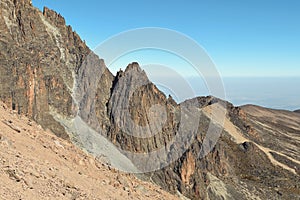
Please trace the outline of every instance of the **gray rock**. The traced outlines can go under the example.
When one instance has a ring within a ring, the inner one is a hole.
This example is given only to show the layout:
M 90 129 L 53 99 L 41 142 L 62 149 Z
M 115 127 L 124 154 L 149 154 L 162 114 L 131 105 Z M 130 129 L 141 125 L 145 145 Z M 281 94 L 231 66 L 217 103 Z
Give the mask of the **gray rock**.
M 1 0 L 0 23 L 0 100 L 5 102 L 15 113 L 27 115 L 45 129 L 49 129 L 58 136 L 72 141 L 96 156 L 103 155 L 109 164 L 134 171 L 146 171 L 155 167 L 157 171 L 146 173 L 141 176 L 154 182 L 164 189 L 175 194 L 178 192 L 191 199 L 206 199 L 211 195 L 225 197 L 216 192 L 219 186 L 226 189 L 226 197 L 236 199 L 267 199 L 279 196 L 283 199 L 296 199 L 299 194 L 299 170 L 294 172 L 273 164 L 267 154 L 260 147 L 268 148 L 275 152 L 282 152 L 281 154 L 273 153 L 273 158 L 282 164 L 292 167 L 300 158 L 299 139 L 294 139 L 300 134 L 299 115 L 293 112 L 277 111 L 254 107 L 235 107 L 229 103 L 213 97 L 200 97 L 177 104 L 172 97 L 166 97 L 148 78 L 137 62 L 129 64 L 125 71 L 121 71 L 114 77 L 106 67 L 104 62 L 93 53 L 65 21 L 62 16 L 47 8 L 42 12 L 33 7 L 30 0 Z M 238 144 L 232 141 L 230 134 L 214 123 L 207 116 L 203 115 L 203 109 L 217 103 L 226 107 L 228 121 L 234 125 L 249 142 Z M 221 136 L 212 150 L 206 157 L 198 159 L 203 152 L 202 145 L 209 126 L 216 130 L 223 130 Z M 10 170 L 9 175 L 16 180 L 20 179 Z M 161 150 L 160 154 L 150 154 L 157 150 Z M 169 144 L 175 137 L 179 141 Z M 275 186 L 281 189 L 279 194 Z M 142 188 L 136 188 L 146 193 Z M 261 117 L 254 114 L 261 113 Z

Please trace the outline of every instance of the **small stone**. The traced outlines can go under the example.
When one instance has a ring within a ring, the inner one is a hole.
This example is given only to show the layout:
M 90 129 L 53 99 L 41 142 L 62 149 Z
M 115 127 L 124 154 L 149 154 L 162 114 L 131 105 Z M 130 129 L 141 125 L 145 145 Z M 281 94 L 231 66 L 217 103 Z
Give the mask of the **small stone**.
M 33 122 L 29 120 L 27 124 L 27 125 L 32 126 L 33 124 Z
M 8 108 L 6 104 L 2 104 L 3 109 L 6 110 L 8 109 L 6 108 Z

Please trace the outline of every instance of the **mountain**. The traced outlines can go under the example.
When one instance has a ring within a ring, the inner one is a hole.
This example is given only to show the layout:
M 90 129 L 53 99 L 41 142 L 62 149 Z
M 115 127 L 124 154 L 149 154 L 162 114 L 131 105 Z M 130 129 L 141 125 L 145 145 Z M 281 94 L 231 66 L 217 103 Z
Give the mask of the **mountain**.
M 194 142 L 181 159 L 160 171 L 151 174 L 152 180 L 158 183 L 168 190 L 173 191 L 177 189 L 187 196 L 194 199 L 202 198 L 207 199 L 286 199 L 290 198 L 295 199 L 299 197 L 299 166 L 299 151 L 300 119 L 298 115 L 287 111 L 280 111 L 263 108 L 255 106 L 248 106 L 237 108 L 227 104 L 227 114 L 224 121 L 223 132 L 212 152 L 208 154 L 205 158 L 198 160 L 196 159 L 199 152 L 199 140 Z M 221 123 L 217 116 L 208 116 L 213 108 L 222 109 L 218 102 L 208 106 L 202 107 L 202 112 L 215 123 Z M 165 182 L 163 174 L 169 174 Z M 178 188 L 171 188 L 176 185 Z M 202 124 L 206 119 L 202 119 Z
M 300 110 L 296 110 L 293 112 L 300 113 Z
M 7 108 L 7 106 L 0 102 L 0 176 L 1 180 L 0 185 L 0 199 L 100 199 L 171 199 L 180 199 L 176 196 L 170 195 L 157 186 L 140 180 L 131 175 L 120 172 L 112 169 L 102 161 L 100 157 L 95 158 L 79 149 L 70 142 L 62 139 L 56 136 L 50 131 L 44 131 L 41 126 L 29 119 Z
M 43 14 L 31 5 L 31 1 L 27 0 L 18 1 L 4 0 L 1 3 L 1 20 L 0 24 L 1 32 L 1 53 L 0 57 L 1 67 L 1 79 L 0 98 L 20 114 L 25 114 L 36 121 L 44 127 L 48 128 L 61 137 L 65 139 L 69 137 L 62 126 L 53 118 L 51 112 L 56 111 L 70 117 L 73 113 L 72 108 L 72 100 L 71 91 L 73 87 L 73 81 L 75 72 L 80 65 L 81 60 L 88 54 L 89 50 L 76 33 L 72 31 L 71 26 L 65 26 L 65 20 L 59 15 L 45 7 Z
M 32 6 L 29 0 L 16 1 L 10 0 L 1 0 L 0 39 L 0 100 L 21 116 L 25 115 L 64 140 L 72 142 L 94 156 L 104 158 L 109 165 L 130 172 L 140 172 L 139 178 L 154 182 L 170 193 L 181 194 L 191 199 L 296 199 L 300 197 L 299 168 L 300 116 L 293 112 L 274 110 L 253 106 L 235 107 L 230 103 L 211 96 L 194 98 L 177 104 L 171 96 L 167 97 L 148 79 L 147 75 L 136 62 L 129 64 L 125 71 L 120 70 L 115 77 L 106 67 L 104 61 L 92 52 L 59 14 L 47 8 L 42 12 Z

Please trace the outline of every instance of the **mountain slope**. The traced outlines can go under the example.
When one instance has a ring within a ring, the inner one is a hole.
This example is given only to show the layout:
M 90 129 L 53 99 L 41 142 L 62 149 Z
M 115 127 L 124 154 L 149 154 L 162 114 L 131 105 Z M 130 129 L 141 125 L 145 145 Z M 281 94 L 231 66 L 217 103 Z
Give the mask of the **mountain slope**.
M 18 1 L 8 0 L 1 0 L 0 19 L 1 39 L 0 44 L 0 72 L 1 76 L 0 99 L 10 106 L 13 110 L 17 110 L 19 114 L 25 114 L 36 121 L 44 127 L 49 129 L 61 137 L 66 139 L 70 137 L 66 132 L 64 127 L 54 119 L 55 114 L 67 117 L 75 116 L 77 112 L 76 103 L 76 98 L 84 101 L 86 97 L 75 97 L 75 87 L 80 87 L 77 83 L 86 86 L 86 84 L 95 84 L 93 88 L 101 92 L 98 101 L 97 108 L 99 115 L 103 115 L 104 109 L 101 103 L 106 99 L 110 92 L 111 85 L 104 87 L 105 84 L 111 84 L 113 76 L 106 68 L 103 61 L 93 54 L 76 33 L 72 31 L 71 27 L 66 25 L 63 17 L 55 12 L 46 8 L 42 13 L 31 5 L 31 1 L 27 0 Z M 103 74 L 96 80 L 82 80 L 85 74 L 91 71 L 94 75 Z M 107 81 L 101 81 L 104 77 Z M 85 91 L 78 91 L 77 93 L 82 93 Z M 97 85 L 100 80 L 101 86 Z
M 300 161 L 300 145 L 299 147 L 300 139 L 300 116 L 297 114 L 289 111 L 277 110 L 268 109 L 257 106 L 243 106 L 242 110 L 246 115 L 245 122 L 251 126 L 254 131 L 249 137 L 252 141 L 258 142 L 256 144 L 263 145 L 267 150 L 268 148 L 271 155 L 276 159 L 288 165 L 289 170 L 299 175 L 300 175 Z
M 299 148 L 299 124 L 300 116 L 288 111 L 279 111 L 263 108 L 248 106 L 240 108 L 236 108 L 229 104 L 225 108 L 223 102 L 219 100 L 212 100 L 214 101 L 201 108 L 201 112 L 204 114 L 200 121 L 202 123 L 195 140 L 185 154 L 177 161 L 169 166 L 164 168 L 160 171 L 154 172 L 149 174 L 152 180 L 158 183 L 164 188 L 170 191 L 174 192 L 178 190 L 189 198 L 196 199 L 296 199 L 300 197 L 299 180 L 299 157 L 300 153 Z M 222 127 L 223 131 L 216 145 L 210 153 L 205 157 L 197 160 L 203 140 L 201 134 L 204 130 L 200 128 L 206 126 L 210 120 L 217 126 Z M 212 112 L 213 108 L 221 112 L 222 108 L 227 113 L 224 123 L 218 114 Z M 288 123 L 279 122 L 274 120 L 283 119 L 288 116 Z M 260 112 L 265 112 L 259 116 L 253 117 L 253 115 L 262 113 Z M 272 123 L 272 130 L 267 126 Z M 273 116 L 269 114 L 274 112 Z
M 0 12 L 0 75 L 0 99 L 19 115 L 26 115 L 61 138 L 72 141 L 80 147 L 95 156 L 102 157 L 109 163 L 119 169 L 136 172 L 146 172 L 141 177 L 159 184 L 166 190 L 175 194 L 179 192 L 192 199 L 296 199 L 300 196 L 299 173 L 299 115 L 293 112 L 277 111 L 251 106 L 239 108 L 229 103 L 213 97 L 199 97 L 178 104 L 170 97 L 166 97 L 148 78 L 137 62 L 129 64 L 125 71 L 120 71 L 114 77 L 106 67 L 104 61 L 98 58 L 84 43 L 60 15 L 46 8 L 42 13 L 31 5 L 29 0 L 14 1 L 10 0 L 2 0 Z M 222 134 L 207 138 L 208 129 Z M 204 156 L 210 147 L 210 152 Z
M 57 110 L 65 115 L 72 115 L 71 104 L 72 106 L 72 99 L 70 91 L 73 85 L 73 71 L 78 67 L 80 60 L 88 50 L 80 40 L 78 35 L 72 31 L 71 27 L 67 27 L 63 18 L 59 15 L 46 8 L 42 14 L 38 9 L 31 6 L 31 2 L 27 0 L 20 1 L 2 0 L 0 9 L 1 15 L 0 25 L 1 29 L 1 52 L 0 57 L 1 69 L 1 79 L 0 98 L 14 110 L 17 110 L 19 114 L 25 114 L 32 118 L 44 127 L 50 129 L 64 139 L 69 137 L 65 132 L 63 127 L 53 119 L 50 113 L 51 108 Z
M 99 158 L 95 158 L 82 151 L 69 142 L 59 138 L 49 131 L 45 131 L 38 125 L 27 118 L 14 112 L 9 110 L 4 104 L 0 102 L 0 176 L 1 180 L 0 185 L 0 199 L 171 199 L 177 199 L 178 197 L 169 194 L 158 187 L 149 183 L 143 182 L 131 175 L 125 174 L 112 169 Z

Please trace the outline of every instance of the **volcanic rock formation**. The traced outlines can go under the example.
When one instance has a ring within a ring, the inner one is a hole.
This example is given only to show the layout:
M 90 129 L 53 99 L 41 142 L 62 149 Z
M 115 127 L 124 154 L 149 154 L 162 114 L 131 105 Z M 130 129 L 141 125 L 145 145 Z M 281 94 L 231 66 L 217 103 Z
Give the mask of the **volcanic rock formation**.
M 30 0 L 1 0 L 0 15 L 0 99 L 20 115 L 25 115 L 63 139 L 69 140 L 96 156 L 104 156 L 111 165 L 120 169 L 136 172 L 146 172 L 140 178 L 155 182 L 171 193 L 181 193 L 190 199 L 297 199 L 300 195 L 299 170 L 300 156 L 300 115 L 294 112 L 272 110 L 253 106 L 235 107 L 229 103 L 213 97 L 198 97 L 178 104 L 170 97 L 166 97 L 148 78 L 137 62 L 129 64 L 125 71 L 120 71 L 114 77 L 106 67 L 104 61 L 92 52 L 59 14 L 47 8 L 42 12 L 32 6 Z

